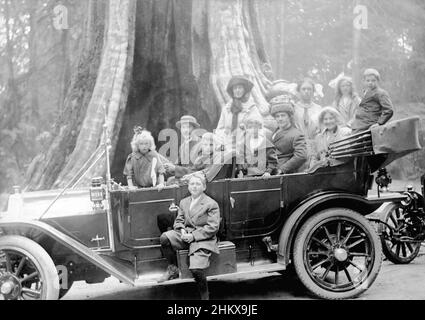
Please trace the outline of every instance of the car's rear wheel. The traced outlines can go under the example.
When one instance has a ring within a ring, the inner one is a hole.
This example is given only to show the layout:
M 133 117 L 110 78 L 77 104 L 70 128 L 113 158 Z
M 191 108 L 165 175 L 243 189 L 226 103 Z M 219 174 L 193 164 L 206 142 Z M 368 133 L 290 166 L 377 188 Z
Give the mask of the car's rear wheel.
M 46 251 L 37 243 L 27 238 L 19 236 L 2 236 L 0 239 L 0 300 L 57 300 L 59 296 L 59 277 L 55 266 L 52 260 Z
M 388 260 L 396 264 L 407 264 L 413 261 L 419 254 L 421 246 L 421 242 L 409 241 L 407 239 L 415 236 L 414 230 L 416 229 L 409 227 L 413 225 L 411 218 L 406 210 L 398 204 L 393 203 L 386 207 L 382 215 L 382 220 L 386 224 L 380 224 L 381 241 L 384 255 L 386 256 Z M 407 240 L 406 241 L 402 241 L 403 236 Z
M 370 222 L 357 212 L 342 208 L 331 208 L 318 213 L 307 220 L 297 235 L 294 246 L 293 259 L 296 272 L 301 281 L 309 291 L 320 298 L 331 299 L 347 299 L 356 297 L 368 289 L 376 279 L 382 263 L 382 255 L 380 239 Z

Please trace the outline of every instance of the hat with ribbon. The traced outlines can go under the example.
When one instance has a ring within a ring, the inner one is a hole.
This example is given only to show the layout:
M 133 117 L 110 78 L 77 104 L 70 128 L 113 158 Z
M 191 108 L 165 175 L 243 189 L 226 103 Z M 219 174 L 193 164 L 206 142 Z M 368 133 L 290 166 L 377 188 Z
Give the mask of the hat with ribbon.
M 188 123 L 193 125 L 194 127 L 199 128 L 200 126 L 201 125 L 197 122 L 196 118 L 190 115 L 184 115 L 186 116 L 182 116 L 180 120 L 176 123 L 176 127 L 179 129 L 181 128 L 181 124 L 184 123 Z
M 249 125 L 257 125 L 259 127 L 263 127 L 264 123 L 263 119 L 258 117 L 258 116 L 253 115 L 249 115 L 245 121 L 246 128 Z

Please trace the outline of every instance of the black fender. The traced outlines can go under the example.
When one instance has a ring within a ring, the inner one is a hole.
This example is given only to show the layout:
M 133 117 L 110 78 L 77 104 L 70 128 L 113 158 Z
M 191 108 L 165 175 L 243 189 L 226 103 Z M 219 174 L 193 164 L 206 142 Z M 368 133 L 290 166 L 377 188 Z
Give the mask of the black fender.
M 95 252 L 80 242 L 49 225 L 41 221 L 33 220 L 4 220 L 0 219 L 0 237 L 3 235 L 21 235 L 25 236 L 28 232 L 42 234 L 50 238 L 54 241 L 62 245 L 94 265 L 123 282 L 131 285 L 135 285 L 135 276 L 133 268 L 127 264 L 119 261 L 108 255 Z
M 328 208 L 337 207 L 351 209 L 365 216 L 377 210 L 382 204 L 378 202 L 369 202 L 366 198 L 353 194 L 334 192 L 317 194 L 299 204 L 296 208 L 292 210 L 281 231 L 279 240 L 278 253 L 278 263 L 288 266 L 290 262 L 294 240 L 296 235 L 304 222 L 315 213 Z

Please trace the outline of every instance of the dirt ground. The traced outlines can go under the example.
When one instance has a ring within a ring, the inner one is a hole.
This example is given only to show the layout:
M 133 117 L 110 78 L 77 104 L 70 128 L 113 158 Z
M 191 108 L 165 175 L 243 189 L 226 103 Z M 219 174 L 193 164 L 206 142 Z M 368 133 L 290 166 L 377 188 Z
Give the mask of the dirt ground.
M 223 281 L 214 281 L 210 282 L 211 299 L 220 300 L 271 299 L 294 300 L 306 300 L 313 299 L 298 281 L 292 277 L 275 273 L 261 276 L 252 275 L 242 278 Z M 76 282 L 64 299 L 65 300 L 162 300 L 176 300 L 197 299 L 195 285 L 194 283 L 145 288 L 133 288 L 121 283 L 113 278 L 109 278 L 102 284 L 88 285 L 83 282 Z M 369 290 L 357 299 L 362 300 L 425 300 L 425 255 L 421 255 L 409 265 L 395 265 L 387 261 L 384 262 L 378 278 Z

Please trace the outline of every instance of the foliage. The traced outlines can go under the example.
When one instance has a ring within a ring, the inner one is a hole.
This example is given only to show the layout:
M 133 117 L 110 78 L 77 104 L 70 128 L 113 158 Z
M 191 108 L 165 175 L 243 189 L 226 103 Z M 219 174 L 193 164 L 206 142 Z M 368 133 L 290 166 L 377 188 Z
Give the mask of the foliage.
M 368 10 L 368 29 L 361 31 L 358 53 L 359 57 L 359 68 L 374 67 L 380 70 L 383 76 L 383 87 L 389 90 L 396 104 L 408 102 L 425 102 L 425 93 L 423 89 L 425 80 L 425 30 L 423 26 L 425 22 L 425 2 L 418 0 L 376 0 L 364 1 L 342 0 L 338 1 L 328 0 L 285 0 L 285 12 L 283 20 L 285 33 L 284 42 L 284 78 L 291 81 L 296 81 L 307 75 L 313 77 L 325 87 L 325 98 L 320 102 L 324 105 L 330 104 L 333 98 L 333 91 L 326 85 L 344 70 L 346 74 L 351 74 L 350 64 L 355 54 L 353 35 L 354 5 L 365 5 Z M 278 39 L 270 38 L 269 33 L 264 32 L 264 41 L 270 44 Z M 259 19 L 269 19 L 268 15 Z M 277 63 L 273 60 L 272 65 Z M 270 16 L 274 13 L 268 12 Z
M 40 0 L 0 0 L 0 160 L 0 192 L 10 191 L 12 185 L 23 185 L 25 173 L 32 159 L 43 150 L 43 139 L 52 129 L 52 125 L 60 113 L 66 89 L 67 73 L 74 62 L 73 53 L 77 50 L 82 26 L 81 15 L 77 14 L 81 7 L 76 1 Z M 54 8 L 59 5 L 64 5 L 69 9 L 70 29 L 64 30 L 57 30 L 53 24 L 55 13 Z

